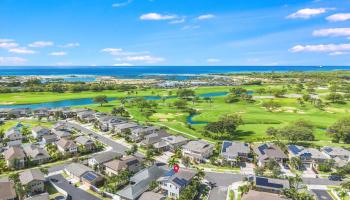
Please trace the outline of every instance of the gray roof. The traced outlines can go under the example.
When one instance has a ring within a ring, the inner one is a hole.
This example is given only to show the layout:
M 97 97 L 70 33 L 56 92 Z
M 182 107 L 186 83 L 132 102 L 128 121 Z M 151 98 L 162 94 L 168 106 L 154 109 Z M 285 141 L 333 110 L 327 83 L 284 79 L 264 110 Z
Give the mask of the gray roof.
M 346 156 L 350 157 L 350 151 L 340 147 L 331 147 L 325 146 L 327 147 L 323 147 L 321 150 L 325 153 L 333 157 L 334 156 Z
M 94 170 L 82 164 L 78 163 L 72 163 L 68 165 L 65 168 L 65 170 L 77 177 L 81 177 L 84 173 L 91 171 L 92 173 L 93 171 Z
M 36 180 L 37 181 L 45 181 L 44 174 L 38 169 L 28 169 L 30 170 L 26 170 L 20 173 L 19 176 L 20 181 L 24 186 L 32 181 Z
M 13 128 L 12 128 L 6 132 L 5 133 L 4 138 L 8 138 L 12 136 L 11 135 L 15 134 L 22 135 L 19 129 Z
M 258 155 L 259 159 L 259 160 L 263 160 L 269 158 L 284 158 L 282 159 L 288 158 L 286 154 L 276 145 L 272 144 L 263 144 L 254 147 L 254 152 Z
M 43 159 L 47 158 L 51 158 L 50 157 L 47 151 L 44 149 L 32 144 L 24 144 L 23 147 L 23 149 L 25 153 L 27 156 L 28 157 L 35 158 L 33 159 L 38 158 Z
M 63 138 L 61 139 L 60 140 L 56 142 L 56 144 L 64 149 L 77 147 L 77 146 L 74 141 L 70 140 L 68 140 Z
M 137 173 L 132 177 L 131 177 L 130 181 L 134 183 L 135 184 L 129 185 L 122 190 L 117 193 L 120 196 L 129 199 L 136 199 L 149 188 L 150 181 L 151 182 L 157 180 L 157 179 L 165 174 L 165 170 L 161 168 L 154 165 L 141 171 Z
M 76 138 L 75 141 L 76 142 L 80 144 L 84 145 L 88 143 L 93 143 L 93 141 L 89 138 L 85 136 L 80 136 Z
M 116 128 L 121 130 L 122 129 L 134 128 L 139 126 L 139 125 L 133 122 L 128 122 L 124 123 L 115 125 L 115 129 Z
M 109 168 L 115 171 L 119 171 L 123 169 L 128 169 L 129 166 L 140 163 L 140 161 L 137 157 L 130 155 L 131 156 L 127 156 L 120 158 L 122 159 L 117 160 L 113 160 L 106 163 L 104 165 Z
M 48 129 L 48 128 L 40 126 L 37 126 L 31 129 L 33 130 L 31 131 L 36 132 L 42 132 L 47 133 L 51 131 Z
M 241 142 L 233 141 L 223 141 L 221 151 L 221 155 L 226 156 L 238 156 L 239 153 L 243 153 L 246 154 L 250 153 L 250 150 L 249 145 L 250 144 Z
M 95 155 L 91 158 L 89 159 L 95 159 L 99 164 L 103 164 L 104 163 L 112 160 L 116 158 L 117 157 L 122 156 L 123 155 L 114 151 L 106 151 L 108 152 L 103 152 Z
M 161 139 L 169 143 L 170 144 L 175 144 L 182 143 L 188 141 L 188 139 L 184 137 L 179 135 L 179 136 L 172 135 L 167 137 L 165 137 Z
M 193 152 L 198 152 L 200 153 L 205 152 L 209 149 L 214 147 L 214 145 L 207 142 L 203 140 L 198 140 L 196 141 L 191 141 L 184 145 L 182 148 L 185 149 L 189 150 Z
M 196 174 L 195 172 L 188 170 L 184 170 L 182 169 L 176 173 L 172 170 L 168 171 L 164 176 L 159 178 L 157 181 L 164 182 L 169 182 L 179 188 L 182 188 L 188 185 L 192 179 Z
M 155 143 L 161 141 L 161 138 L 169 136 L 169 134 L 165 131 L 162 130 L 158 131 L 149 135 L 145 136 L 145 139 L 141 142 L 145 145 L 150 145 Z
M 315 159 L 328 159 L 329 157 L 329 156 L 323 153 L 317 149 L 313 148 L 306 148 L 301 146 L 295 145 L 288 145 L 288 147 L 289 153 L 290 153 L 294 156 L 304 156 L 309 157 Z

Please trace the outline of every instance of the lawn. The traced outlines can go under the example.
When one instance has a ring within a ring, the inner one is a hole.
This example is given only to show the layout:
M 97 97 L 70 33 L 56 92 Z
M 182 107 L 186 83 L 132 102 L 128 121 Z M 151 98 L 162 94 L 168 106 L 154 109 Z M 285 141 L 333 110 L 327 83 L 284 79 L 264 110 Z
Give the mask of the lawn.
M 29 126 L 31 128 L 37 126 L 42 126 L 50 128 L 54 123 L 55 122 L 48 122 L 33 120 L 9 120 L 11 121 L 7 121 L 2 125 L 0 125 L 0 129 L 4 129 L 2 130 L 6 131 L 12 127 L 20 123 L 24 125 Z

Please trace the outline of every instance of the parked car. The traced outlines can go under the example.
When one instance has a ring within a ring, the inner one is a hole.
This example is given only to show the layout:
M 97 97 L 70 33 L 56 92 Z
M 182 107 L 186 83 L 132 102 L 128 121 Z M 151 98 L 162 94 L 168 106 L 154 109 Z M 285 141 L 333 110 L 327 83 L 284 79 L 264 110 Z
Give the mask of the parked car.
M 333 174 L 329 176 L 328 179 L 334 181 L 342 181 L 342 177 L 339 175 Z

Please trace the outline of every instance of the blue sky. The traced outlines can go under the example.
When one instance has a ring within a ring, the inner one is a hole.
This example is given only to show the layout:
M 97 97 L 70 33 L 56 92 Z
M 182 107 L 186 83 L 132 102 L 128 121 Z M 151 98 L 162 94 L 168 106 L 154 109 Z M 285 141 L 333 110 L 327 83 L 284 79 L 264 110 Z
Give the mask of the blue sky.
M 110 66 L 139 65 L 296 65 L 350 65 L 350 0 L 207 0 L 29 0 L 0 0 L 0 65 L 38 65 L 42 66 L 65 65 L 93 66 L 98 65 Z

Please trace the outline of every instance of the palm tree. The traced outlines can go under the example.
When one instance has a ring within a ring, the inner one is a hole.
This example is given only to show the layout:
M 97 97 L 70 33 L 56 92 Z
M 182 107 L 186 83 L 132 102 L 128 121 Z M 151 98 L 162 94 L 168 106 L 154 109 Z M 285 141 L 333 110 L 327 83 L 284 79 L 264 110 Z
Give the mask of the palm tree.
M 173 156 L 168 160 L 168 164 L 171 168 L 172 167 L 180 162 L 178 160 L 175 156 Z
M 200 180 L 204 179 L 205 175 L 205 173 L 203 169 L 199 168 L 197 168 L 197 174 L 196 174 L 199 179 Z

